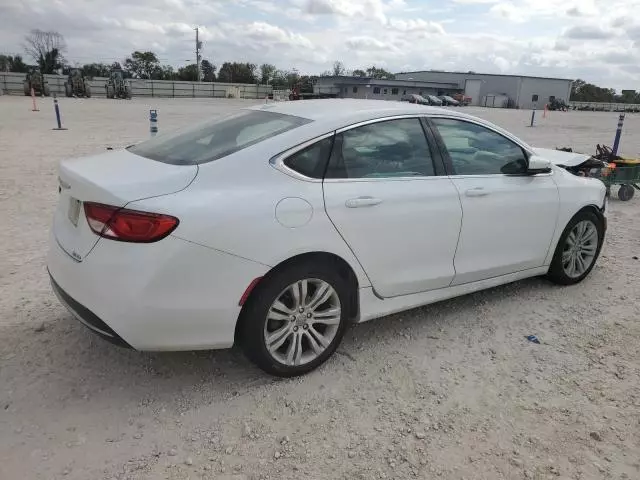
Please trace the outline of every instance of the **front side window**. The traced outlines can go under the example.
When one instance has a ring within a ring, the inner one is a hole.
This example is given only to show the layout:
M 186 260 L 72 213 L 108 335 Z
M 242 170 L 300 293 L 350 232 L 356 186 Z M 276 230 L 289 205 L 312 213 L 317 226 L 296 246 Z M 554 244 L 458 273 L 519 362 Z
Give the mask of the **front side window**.
M 522 148 L 512 141 L 498 133 L 477 124 L 460 120 L 437 118 L 432 119 L 446 147 L 456 175 L 521 174 L 527 171 L 527 158 Z
M 380 87 L 374 87 L 373 92 L 375 94 L 380 94 Z
M 392 88 L 391 92 L 393 95 L 397 95 L 399 91 L 399 89 L 397 88 Z
M 328 178 L 381 178 L 423 176 L 434 176 L 434 171 L 432 157 L 420 120 L 416 118 L 384 121 L 350 129 L 336 136 L 326 176 Z
M 331 147 L 333 142 L 333 136 L 319 141 L 308 147 L 286 158 L 283 163 L 291 169 L 307 177 L 319 179 L 323 178 L 327 160 L 331 151 Z
M 352 93 L 357 93 L 358 91 L 358 87 L 354 86 L 352 90 L 354 92 Z
M 386 87 L 383 91 L 385 95 L 388 93 L 388 89 Z
M 159 136 L 128 148 L 130 152 L 150 159 L 173 165 L 198 165 L 219 159 L 270 138 L 313 121 L 305 118 L 265 111 L 255 110 L 244 110 L 240 113 L 230 116 L 222 117 L 170 134 Z
M 538 96 L 539 95 L 535 94 L 533 95 L 532 96 L 532 102 L 537 102 L 538 100 Z

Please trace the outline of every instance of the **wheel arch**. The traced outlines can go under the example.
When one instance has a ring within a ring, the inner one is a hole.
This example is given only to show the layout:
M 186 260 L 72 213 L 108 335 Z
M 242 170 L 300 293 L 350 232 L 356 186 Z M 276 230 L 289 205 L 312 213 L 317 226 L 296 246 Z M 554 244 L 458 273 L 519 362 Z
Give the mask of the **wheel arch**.
M 359 299 L 359 285 L 358 278 L 353 268 L 345 259 L 338 255 L 333 253 L 322 251 L 313 251 L 298 254 L 290 257 L 282 261 L 273 267 L 261 278 L 248 287 L 251 289 L 243 305 L 236 324 L 234 336 L 234 343 L 238 343 L 240 339 L 241 325 L 245 308 L 258 293 L 262 284 L 263 285 L 276 273 L 290 267 L 307 263 L 318 263 L 335 265 L 338 272 L 347 282 L 349 286 L 350 301 L 349 304 L 349 316 L 353 319 L 357 319 L 360 310 Z
M 606 223 L 603 211 L 603 207 L 600 207 L 593 203 L 589 203 L 584 205 L 572 214 L 563 225 L 558 225 L 553 242 L 550 246 L 545 261 L 545 265 L 550 265 L 556 250 L 558 244 L 566 227 L 572 220 L 576 216 L 583 212 L 590 212 L 595 214 L 599 218 L 603 225 L 603 227 L 606 231 Z M 604 238 L 600 241 L 603 242 Z

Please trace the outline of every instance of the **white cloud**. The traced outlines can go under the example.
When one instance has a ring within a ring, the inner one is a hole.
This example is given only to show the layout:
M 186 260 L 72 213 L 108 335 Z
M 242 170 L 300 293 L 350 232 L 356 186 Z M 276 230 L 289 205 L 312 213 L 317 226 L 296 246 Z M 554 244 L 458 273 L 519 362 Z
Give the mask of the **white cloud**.
M 582 78 L 613 88 L 636 88 L 639 83 L 640 22 L 626 12 L 640 11 L 640 0 L 569 0 L 561 5 L 555 0 L 427 0 L 91 0 L 0 0 L 0 53 L 23 53 L 23 37 L 32 28 L 49 29 L 53 26 L 65 36 L 68 46 L 67 59 L 79 63 L 121 61 L 134 50 L 155 50 L 162 62 L 179 66 L 193 56 L 194 27 L 199 25 L 204 57 L 219 65 L 225 61 L 272 63 L 283 69 L 298 68 L 300 72 L 318 73 L 331 67 L 334 60 L 342 60 L 348 68 L 365 68 L 374 64 L 392 71 L 430 69 L 440 69 Z

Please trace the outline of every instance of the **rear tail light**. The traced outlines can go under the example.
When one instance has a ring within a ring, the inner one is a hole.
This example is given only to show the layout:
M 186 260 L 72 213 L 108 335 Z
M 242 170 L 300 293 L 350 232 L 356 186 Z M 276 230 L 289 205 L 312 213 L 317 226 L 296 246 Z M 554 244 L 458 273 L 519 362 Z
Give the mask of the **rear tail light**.
M 90 202 L 84 202 L 84 209 L 88 224 L 94 233 L 104 238 L 125 242 L 148 243 L 159 241 L 169 235 L 179 225 L 179 220 L 172 216 L 147 212 L 131 210 L 103 204 Z

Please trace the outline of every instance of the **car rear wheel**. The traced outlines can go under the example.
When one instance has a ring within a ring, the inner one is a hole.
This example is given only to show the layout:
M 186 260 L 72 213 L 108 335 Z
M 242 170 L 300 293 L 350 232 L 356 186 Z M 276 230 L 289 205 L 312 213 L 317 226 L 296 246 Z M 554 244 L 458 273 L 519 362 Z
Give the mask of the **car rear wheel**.
M 329 266 L 311 263 L 288 267 L 265 278 L 252 294 L 243 310 L 241 321 L 242 344 L 247 357 L 266 372 L 276 376 L 289 377 L 305 374 L 325 362 L 336 350 L 348 325 L 349 292 L 347 282 Z
M 569 285 L 582 281 L 592 270 L 599 255 L 604 236 L 604 229 L 602 220 L 593 212 L 584 210 L 575 215 L 568 224 L 560 237 L 548 274 L 548 278 L 558 284 Z

